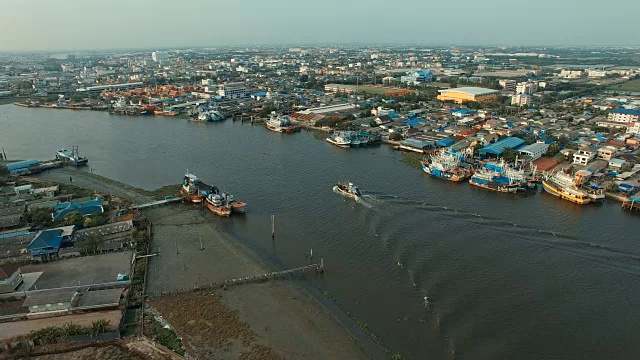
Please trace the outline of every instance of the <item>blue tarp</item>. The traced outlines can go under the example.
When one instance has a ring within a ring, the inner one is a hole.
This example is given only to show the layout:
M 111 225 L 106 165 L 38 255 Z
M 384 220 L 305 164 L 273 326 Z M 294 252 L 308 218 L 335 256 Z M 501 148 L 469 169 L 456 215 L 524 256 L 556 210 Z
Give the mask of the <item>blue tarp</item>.
M 30 166 L 38 165 L 40 161 L 36 160 L 24 160 L 26 161 L 21 161 L 8 164 L 6 164 L 7 169 L 11 172 L 14 172 L 22 170 L 28 170 Z

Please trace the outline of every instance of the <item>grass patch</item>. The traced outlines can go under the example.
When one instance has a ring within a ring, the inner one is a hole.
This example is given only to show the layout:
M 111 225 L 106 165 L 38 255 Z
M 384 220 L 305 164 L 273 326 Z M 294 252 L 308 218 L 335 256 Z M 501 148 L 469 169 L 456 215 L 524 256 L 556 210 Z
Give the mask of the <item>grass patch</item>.
M 631 80 L 621 84 L 617 84 L 609 87 L 608 89 L 611 90 L 623 91 L 636 92 L 640 92 L 640 79 L 634 79 L 636 80 Z
M 168 329 L 162 326 L 159 322 L 154 319 L 151 324 L 150 329 L 151 333 L 153 337 L 153 340 L 166 347 L 178 354 L 183 355 L 185 354 L 185 350 L 183 346 L 182 341 L 172 329 Z
M 402 158 L 400 161 L 410 166 L 415 168 L 420 169 L 422 168 L 421 163 L 425 158 L 424 154 L 413 153 L 403 152 L 402 154 Z

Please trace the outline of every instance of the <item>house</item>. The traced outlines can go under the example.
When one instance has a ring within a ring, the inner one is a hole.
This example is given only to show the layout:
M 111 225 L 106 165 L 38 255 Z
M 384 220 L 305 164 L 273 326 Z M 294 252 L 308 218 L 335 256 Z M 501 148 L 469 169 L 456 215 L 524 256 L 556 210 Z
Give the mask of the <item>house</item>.
M 609 160 L 608 165 L 612 170 L 620 170 L 626 163 L 627 162 L 623 159 L 613 158 Z
M 408 75 L 401 76 L 401 82 L 411 85 L 418 85 L 427 82 L 431 81 L 433 78 L 433 72 L 426 70 L 419 70 L 412 72 L 406 74 Z
M 573 154 L 573 164 L 582 165 L 586 166 L 589 162 L 595 158 L 596 154 L 596 152 L 592 147 L 588 146 L 584 146 L 577 150 L 578 151 Z
M 23 281 L 22 275 L 20 271 L 20 265 L 16 264 L 4 264 L 0 266 L 0 294 L 13 292 Z
M 541 143 L 535 143 L 523 147 L 518 150 L 521 155 L 529 157 L 529 161 L 533 161 L 538 159 L 544 155 L 547 151 L 549 147 L 549 144 Z
M 605 146 L 597 150 L 597 157 L 598 159 L 609 160 L 617 154 L 618 150 L 616 147 L 612 146 Z
M 27 249 L 30 253 L 32 257 L 37 258 L 41 260 L 45 260 L 57 258 L 63 239 L 63 230 L 59 229 L 52 229 L 50 230 L 43 230 L 37 233 L 35 237 L 27 247 Z
M 387 115 L 382 115 L 384 116 L 380 116 L 375 119 L 376 124 L 380 125 L 387 124 L 392 122 L 392 119 Z
M 484 147 L 479 150 L 479 154 L 482 156 L 498 156 L 502 154 L 507 148 L 512 149 L 517 149 L 525 143 L 525 140 L 515 137 L 507 137 L 492 144 L 491 144 Z
M 74 302 L 77 302 L 78 292 L 75 288 L 70 289 L 68 288 L 59 288 L 61 289 L 56 289 L 37 291 L 31 292 L 25 300 L 22 307 L 28 307 L 30 315 L 31 314 L 56 311 L 59 312 L 66 312 L 73 306 Z
M 104 212 L 104 209 L 102 205 L 102 201 L 100 199 L 97 199 L 84 202 L 70 202 L 60 203 L 54 207 L 54 212 L 52 213 L 52 217 L 53 221 L 63 220 L 66 216 L 73 212 L 80 212 L 84 216 L 89 216 L 98 213 Z

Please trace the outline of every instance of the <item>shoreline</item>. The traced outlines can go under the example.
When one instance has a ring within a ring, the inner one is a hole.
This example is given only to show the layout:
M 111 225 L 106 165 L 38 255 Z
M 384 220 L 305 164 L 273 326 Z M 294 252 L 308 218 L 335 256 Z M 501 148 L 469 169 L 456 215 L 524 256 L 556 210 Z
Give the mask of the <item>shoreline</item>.
M 304 280 L 273 280 L 268 286 L 273 286 L 290 298 L 295 299 L 300 308 L 309 308 L 314 310 L 325 323 L 331 322 L 337 329 L 341 329 L 351 342 L 364 353 L 366 359 L 384 359 L 389 356 L 384 352 L 389 352 L 379 340 L 359 327 L 356 319 L 342 309 L 330 295 L 323 294 L 319 288 Z M 70 174 L 74 177 L 73 185 L 118 196 L 134 195 L 139 200 L 146 198 L 150 191 L 134 187 L 100 175 L 90 173 L 74 168 L 53 169 L 47 173 L 38 174 L 36 178 L 62 183 Z M 202 218 L 202 224 L 213 231 L 218 239 L 234 252 L 242 262 L 246 262 L 249 267 L 255 267 L 258 275 L 261 271 L 282 270 L 283 264 L 252 247 L 249 243 L 241 238 L 221 229 L 215 221 L 207 218 L 201 213 L 197 216 Z M 155 212 L 165 213 L 167 217 L 186 212 L 195 211 L 190 205 L 170 205 L 144 211 L 146 216 Z M 158 260 L 153 258 L 149 263 L 149 268 L 148 272 L 151 278 L 154 271 L 152 264 Z M 240 285 L 243 291 L 248 291 L 254 284 Z M 157 249 L 155 235 L 151 243 L 153 248 Z M 238 272 L 238 276 L 251 275 Z M 169 251 L 170 257 L 176 256 Z M 154 229 L 158 229 L 154 221 Z M 150 290 L 148 283 L 147 289 L 150 294 Z M 189 224 L 190 229 L 195 224 Z M 212 258 L 215 262 L 220 259 Z M 293 338 L 296 334 L 290 334 Z

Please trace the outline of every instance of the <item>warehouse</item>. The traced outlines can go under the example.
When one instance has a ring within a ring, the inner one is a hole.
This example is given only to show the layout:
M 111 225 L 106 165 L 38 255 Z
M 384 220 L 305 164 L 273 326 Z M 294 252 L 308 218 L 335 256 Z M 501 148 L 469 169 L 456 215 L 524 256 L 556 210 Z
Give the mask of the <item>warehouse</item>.
M 468 101 L 483 102 L 496 101 L 500 101 L 500 92 L 496 90 L 477 87 L 462 87 L 458 88 L 440 90 L 437 99 L 441 101 L 452 101 L 461 104 Z

